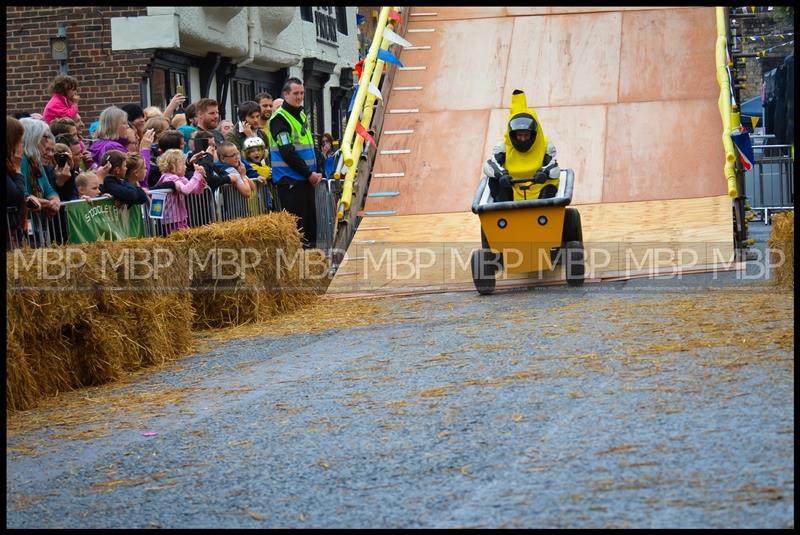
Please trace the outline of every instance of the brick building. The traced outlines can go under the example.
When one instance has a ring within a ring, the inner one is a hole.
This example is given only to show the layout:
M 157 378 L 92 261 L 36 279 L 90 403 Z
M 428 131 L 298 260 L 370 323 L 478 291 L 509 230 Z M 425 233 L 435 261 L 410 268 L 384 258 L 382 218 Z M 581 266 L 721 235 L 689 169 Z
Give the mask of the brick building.
M 155 105 L 164 108 L 180 85 L 184 86 L 190 103 L 206 96 L 220 101 L 220 113 L 223 118 L 233 118 L 239 103 L 265 90 L 277 97 L 287 76 L 296 76 L 304 80 L 306 88 L 306 106 L 316 136 L 326 131 L 340 136 L 353 86 L 352 68 L 358 60 L 358 36 L 355 7 L 278 6 L 274 7 L 182 7 L 7 6 L 6 10 L 7 26 L 7 112 L 41 112 L 49 98 L 48 85 L 61 69 L 78 79 L 81 115 L 86 124 L 95 121 L 104 107 L 134 102 L 144 106 Z M 60 60 L 51 45 L 61 37 L 67 44 L 65 60 Z
M 146 13 L 146 7 L 58 7 L 10 6 L 6 9 L 7 27 L 6 44 L 7 112 L 41 112 L 51 95 L 47 91 L 48 85 L 59 72 L 59 61 L 52 59 L 51 40 L 57 36 L 59 23 L 65 26 L 69 49 L 68 72 L 79 80 L 80 107 L 82 116 L 87 123 L 96 119 L 104 107 L 140 101 L 141 82 L 150 67 L 153 50 L 111 51 L 111 17 L 130 17 Z

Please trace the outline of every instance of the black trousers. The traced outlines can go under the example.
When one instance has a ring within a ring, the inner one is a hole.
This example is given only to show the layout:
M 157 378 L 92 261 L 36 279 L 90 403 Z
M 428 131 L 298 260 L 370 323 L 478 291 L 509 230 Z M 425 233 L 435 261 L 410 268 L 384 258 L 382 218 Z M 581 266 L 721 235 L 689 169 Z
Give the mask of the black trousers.
M 281 208 L 299 217 L 297 223 L 298 228 L 303 235 L 306 248 L 313 248 L 316 246 L 317 224 L 315 197 L 314 189 L 307 180 L 304 181 L 294 181 L 290 184 L 279 184 L 277 187 Z

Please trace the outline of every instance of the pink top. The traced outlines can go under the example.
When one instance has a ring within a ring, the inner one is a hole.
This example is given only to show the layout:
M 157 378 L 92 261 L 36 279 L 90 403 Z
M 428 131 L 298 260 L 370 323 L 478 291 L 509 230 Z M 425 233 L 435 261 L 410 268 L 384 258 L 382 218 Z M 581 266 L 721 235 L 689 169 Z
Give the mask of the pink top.
M 163 173 L 158 181 L 152 189 L 159 189 L 159 185 L 170 180 L 176 184 L 176 191 L 167 195 L 165 203 L 164 214 L 164 221 L 167 223 L 180 223 L 188 220 L 188 211 L 186 205 L 186 201 L 182 196 L 189 194 L 201 194 L 206 185 L 206 180 L 199 171 L 195 171 L 191 179 L 171 173 Z
M 59 118 L 66 117 L 74 119 L 79 112 L 77 104 L 69 102 L 63 94 L 54 93 L 46 105 L 43 112 L 43 120 L 49 124 L 52 121 Z

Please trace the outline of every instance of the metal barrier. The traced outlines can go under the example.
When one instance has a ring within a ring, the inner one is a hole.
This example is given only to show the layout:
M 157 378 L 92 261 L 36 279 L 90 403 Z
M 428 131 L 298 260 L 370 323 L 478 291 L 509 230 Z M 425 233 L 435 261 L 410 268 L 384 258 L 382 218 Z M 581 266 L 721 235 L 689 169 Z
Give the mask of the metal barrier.
M 329 179 L 324 179 L 314 188 L 317 223 L 316 244 L 316 248 L 320 249 L 329 254 L 334 242 L 334 233 L 337 221 L 336 217 L 337 197 L 333 190 L 340 181 Z
M 6 226 L 6 250 L 9 250 L 26 246 L 37 248 L 68 243 L 69 239 L 67 229 L 66 217 L 63 204 L 57 215 L 49 215 L 44 212 L 27 211 L 27 230 L 23 229 L 23 222 L 19 209 L 15 207 L 7 207 Z
M 250 197 L 246 198 L 242 195 L 234 185 L 229 184 L 225 184 L 219 187 L 216 194 L 218 221 L 225 221 L 267 213 L 266 202 L 264 202 L 264 195 L 259 193 L 259 183 L 263 189 L 263 184 L 256 182 L 256 191 L 251 193 Z
M 179 195 L 178 202 L 185 203 L 188 219 L 184 222 L 166 222 L 162 219 L 151 217 L 150 212 L 151 199 L 141 205 L 134 205 L 129 208 L 141 210 L 144 237 L 164 237 L 180 228 L 197 227 L 216 222 L 264 214 L 281 209 L 275 186 L 270 183 L 255 181 L 256 188 L 249 198 L 243 197 L 233 185 L 224 184 L 216 192 L 207 187 L 199 194 Z M 18 207 L 8 207 L 6 221 L 6 251 L 26 246 L 37 248 L 69 243 L 70 239 L 67 225 L 66 206 L 75 203 L 89 203 L 85 200 L 62 202 L 58 215 L 49 216 L 45 213 L 28 211 L 27 215 L 28 219 L 27 230 L 23 230 L 23 222 Z M 322 195 L 325 200 L 320 202 L 320 206 L 329 206 L 332 201 L 328 187 L 324 187 Z M 155 189 L 150 192 L 167 194 L 168 198 L 177 194 L 167 189 Z M 331 218 L 332 208 L 327 208 L 324 217 L 326 221 Z M 328 239 L 328 249 L 333 239 Z M 332 235 L 332 227 L 326 231 Z
M 763 212 L 763 220 L 766 224 L 770 223 L 769 215 L 771 211 L 794 210 L 794 202 L 793 162 L 791 155 L 791 145 L 753 145 L 755 159 L 752 170 L 745 173 L 745 187 L 753 212 Z

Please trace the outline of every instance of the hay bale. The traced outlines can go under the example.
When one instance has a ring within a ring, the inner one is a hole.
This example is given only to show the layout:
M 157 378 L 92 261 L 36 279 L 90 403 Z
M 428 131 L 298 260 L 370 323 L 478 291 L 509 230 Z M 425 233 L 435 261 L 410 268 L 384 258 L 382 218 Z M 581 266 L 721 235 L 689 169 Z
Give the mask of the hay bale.
M 322 251 L 303 250 L 295 216 L 281 212 L 180 231 L 165 238 L 150 238 L 112 242 L 107 241 L 40 250 L 25 249 L 7 256 L 7 334 L 9 339 L 7 355 L 7 410 L 21 410 L 33 407 L 39 399 L 64 391 L 117 379 L 122 373 L 153 365 L 159 365 L 184 355 L 191 345 L 191 329 L 231 326 L 267 320 L 275 315 L 291 312 L 314 301 L 328 284 L 328 264 Z M 77 252 L 83 261 L 70 268 L 66 277 L 42 277 L 48 267 L 59 271 L 59 263 L 53 259 L 61 255 L 64 264 Z M 226 249 L 239 257 L 237 261 L 215 265 L 208 257 Z M 246 257 L 255 250 L 258 258 Z
M 22 410 L 33 406 L 38 398 L 38 391 L 37 376 L 33 373 L 22 343 L 16 336 L 9 334 L 7 338 L 6 377 L 6 401 L 7 411 Z
M 7 270 L 11 275 L 7 289 L 7 332 L 13 341 L 7 356 L 7 406 L 14 410 L 30 408 L 40 399 L 58 392 L 101 383 L 117 378 L 124 372 L 167 361 L 185 354 L 191 343 L 192 309 L 186 256 L 179 245 L 160 238 L 113 242 L 98 242 L 70 247 L 83 254 L 83 262 L 69 272 L 69 277 L 60 280 L 41 277 L 43 266 L 57 254 L 50 251 L 50 257 L 29 249 L 17 258 L 16 267 L 12 256 L 7 254 Z M 172 251 L 173 261 L 153 273 L 158 248 Z
M 66 279 L 58 276 L 71 251 L 66 245 L 49 249 L 32 249 L 28 247 L 7 253 L 7 284 L 6 288 L 7 302 L 7 332 L 13 332 L 20 339 L 53 335 L 91 311 L 93 299 L 89 293 L 80 290 L 80 284 L 75 276 Z M 78 275 L 74 269 L 68 272 L 64 267 L 65 274 Z M 59 256 L 65 262 L 58 262 Z
M 194 326 L 199 329 L 224 327 L 262 321 L 282 311 L 289 311 L 308 303 L 320 284 L 306 280 L 303 269 L 309 253 L 302 248 L 301 235 L 296 226 L 296 217 L 286 212 L 277 212 L 260 216 L 218 223 L 173 234 L 168 238 L 181 242 L 187 249 L 189 256 L 189 269 L 192 275 L 192 303 L 195 310 Z M 318 271 L 328 271 L 326 265 Z M 324 253 L 316 252 L 321 259 Z
M 773 250 L 771 253 L 771 264 L 776 267 L 773 270 L 773 279 L 776 284 L 794 289 L 794 211 L 789 211 L 773 215 L 772 222 L 773 227 L 768 244 L 769 248 Z M 779 250 L 782 254 L 775 252 Z
M 7 377 L 7 407 L 11 410 L 23 410 L 33 407 L 40 400 L 74 388 L 76 381 L 76 375 L 72 360 L 72 348 L 68 339 L 58 335 L 48 339 L 20 339 L 9 337 L 6 361 Z

